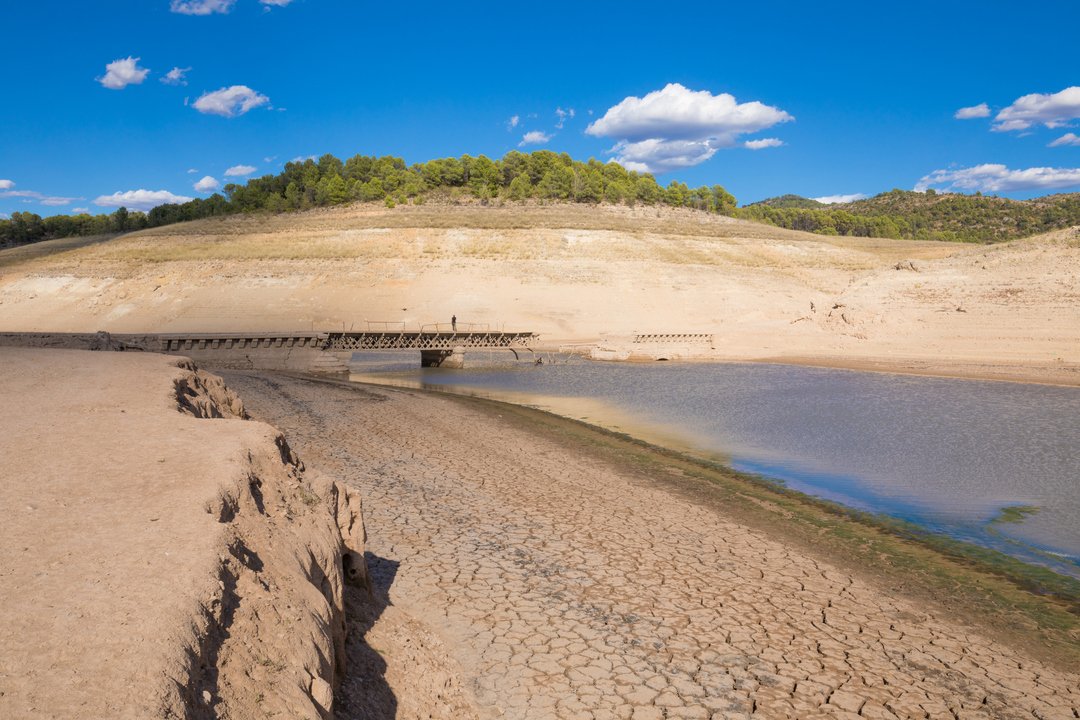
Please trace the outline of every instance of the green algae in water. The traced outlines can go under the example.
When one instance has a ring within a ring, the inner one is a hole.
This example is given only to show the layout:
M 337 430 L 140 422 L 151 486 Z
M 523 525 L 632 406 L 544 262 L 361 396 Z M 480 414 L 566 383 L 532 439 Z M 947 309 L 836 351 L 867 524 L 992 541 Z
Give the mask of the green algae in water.
M 1040 507 L 1028 505 L 1016 505 L 1001 508 L 996 516 L 990 521 L 989 525 L 1000 524 L 1017 524 L 1022 522 L 1027 518 L 1039 512 Z

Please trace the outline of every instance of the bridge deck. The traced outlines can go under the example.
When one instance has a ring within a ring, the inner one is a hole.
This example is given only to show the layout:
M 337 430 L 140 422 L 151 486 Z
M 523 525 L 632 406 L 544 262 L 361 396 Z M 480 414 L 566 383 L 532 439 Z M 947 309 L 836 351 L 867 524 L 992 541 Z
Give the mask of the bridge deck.
M 463 348 L 498 348 L 527 347 L 539 337 L 532 332 L 422 332 L 391 332 L 380 332 L 329 333 L 323 349 L 332 351 L 398 349 L 410 349 L 429 350 Z
M 169 333 L 111 334 L 111 341 L 127 348 L 172 353 L 191 351 L 239 350 L 261 350 L 302 348 L 330 352 L 345 352 L 357 350 L 452 350 L 456 348 L 486 349 L 505 348 L 527 348 L 540 338 L 533 332 L 449 331 L 427 331 L 310 332 Z M 96 333 L 44 333 L 0 333 L 0 345 L 79 347 L 93 347 L 101 340 Z
M 715 341 L 714 335 L 709 333 L 639 333 L 634 335 L 632 343 L 639 344 L 671 345 L 680 344 L 703 344 L 713 346 Z

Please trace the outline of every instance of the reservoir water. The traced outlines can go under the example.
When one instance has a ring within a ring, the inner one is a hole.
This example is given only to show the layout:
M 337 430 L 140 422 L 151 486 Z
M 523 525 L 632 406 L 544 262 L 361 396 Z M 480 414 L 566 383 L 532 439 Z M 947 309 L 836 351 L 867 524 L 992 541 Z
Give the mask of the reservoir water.
M 883 374 L 792 366 L 753 364 L 595 363 L 575 361 L 537 366 L 528 363 L 483 365 L 463 370 L 419 369 L 413 356 L 357 353 L 353 360 L 354 379 L 412 386 L 429 386 L 526 404 L 721 459 L 738 470 L 759 474 L 800 491 L 864 510 L 898 518 L 1080 577 L 1080 388 Z M 1003 515 L 1003 509 L 1019 507 L 1036 509 Z

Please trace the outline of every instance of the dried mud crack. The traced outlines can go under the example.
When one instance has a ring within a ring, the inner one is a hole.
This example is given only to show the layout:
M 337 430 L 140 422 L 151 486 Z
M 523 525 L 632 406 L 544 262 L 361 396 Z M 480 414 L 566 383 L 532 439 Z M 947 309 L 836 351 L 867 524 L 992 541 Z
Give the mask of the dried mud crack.
M 227 373 L 228 384 L 242 396 L 251 414 L 280 428 L 307 463 L 359 489 L 364 499 L 369 565 L 380 603 L 355 617 L 349 652 L 353 668 L 335 705 L 339 717 L 396 717 L 621 718 L 1048 718 L 1080 718 L 1080 675 L 1050 668 L 990 639 L 949 624 L 829 564 L 597 458 L 568 451 L 555 441 L 456 401 L 409 391 L 349 388 L 290 378 Z M 378 674 L 385 687 L 380 700 L 366 690 L 357 666 Z

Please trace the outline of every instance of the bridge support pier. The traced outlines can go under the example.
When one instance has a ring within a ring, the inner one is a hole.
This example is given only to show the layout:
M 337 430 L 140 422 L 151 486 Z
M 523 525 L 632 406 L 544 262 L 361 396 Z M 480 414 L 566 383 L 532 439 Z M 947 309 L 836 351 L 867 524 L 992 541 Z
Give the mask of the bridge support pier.
M 349 373 L 348 363 L 352 356 L 352 352 L 339 352 L 321 351 L 316 356 L 310 368 L 310 372 L 318 374 L 345 374 Z
M 453 349 L 443 349 L 421 350 L 421 367 L 441 367 L 455 369 L 460 369 L 464 367 L 464 348 L 455 348 Z

